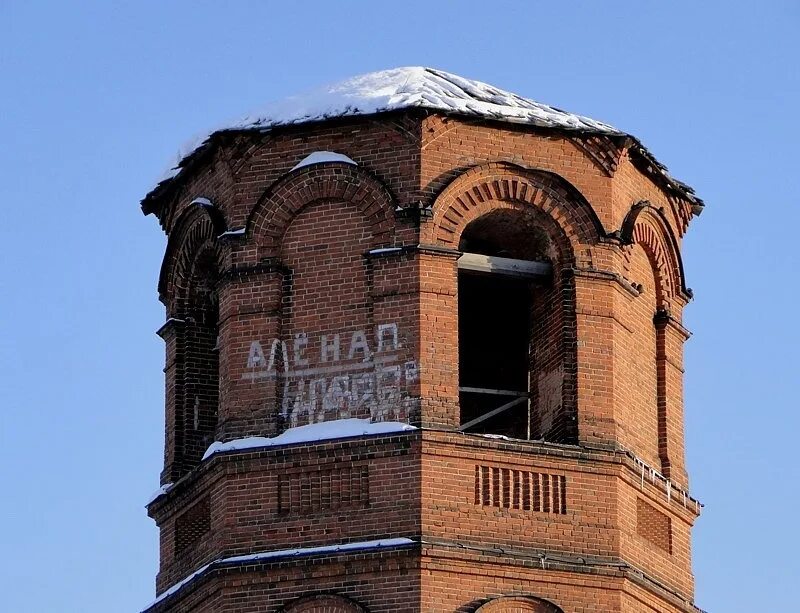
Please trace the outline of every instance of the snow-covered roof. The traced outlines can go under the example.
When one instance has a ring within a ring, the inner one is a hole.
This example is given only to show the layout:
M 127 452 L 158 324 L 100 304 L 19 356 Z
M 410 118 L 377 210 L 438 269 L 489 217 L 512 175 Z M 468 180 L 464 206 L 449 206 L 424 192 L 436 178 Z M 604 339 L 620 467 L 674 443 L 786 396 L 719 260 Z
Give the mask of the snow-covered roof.
M 424 67 L 403 67 L 360 75 L 299 95 L 269 104 L 257 111 L 199 137 L 185 146 L 164 174 L 158 184 L 143 200 L 143 205 L 179 175 L 197 153 L 211 142 L 212 137 L 225 132 L 244 131 L 266 131 L 278 127 L 352 116 L 370 115 L 385 112 L 417 108 L 452 114 L 575 132 L 621 137 L 630 136 L 608 124 L 531 100 L 482 82 L 461 77 L 451 73 Z M 637 149 L 672 186 L 693 201 L 700 203 L 693 195 L 691 189 L 670 177 L 666 169 L 634 138 Z
M 271 128 L 275 126 L 309 122 L 354 115 L 365 115 L 410 108 L 421 108 L 465 115 L 470 115 L 553 128 L 580 130 L 619 135 L 625 134 L 610 125 L 592 119 L 560 110 L 478 81 L 468 79 L 443 71 L 421 67 L 403 67 L 360 75 L 304 94 L 292 96 L 276 103 L 272 103 L 232 124 L 229 129 Z

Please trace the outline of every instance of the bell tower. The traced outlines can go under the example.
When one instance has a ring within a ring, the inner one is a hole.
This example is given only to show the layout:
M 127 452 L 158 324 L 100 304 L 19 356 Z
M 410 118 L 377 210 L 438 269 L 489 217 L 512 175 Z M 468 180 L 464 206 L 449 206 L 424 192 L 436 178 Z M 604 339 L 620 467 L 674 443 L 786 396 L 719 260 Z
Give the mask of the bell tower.
M 683 448 L 683 309 L 690 299 L 681 264 L 680 240 L 703 205 L 690 188 L 674 179 L 637 139 L 601 122 L 559 110 L 472 80 L 430 68 L 401 68 L 362 76 L 298 97 L 207 136 L 142 201 L 143 212 L 155 215 L 169 238 L 158 285 L 167 320 L 158 332 L 166 344 L 166 437 L 162 486 L 147 505 L 160 530 L 160 563 L 155 600 L 145 611 L 314 612 L 695 612 L 689 532 L 702 507 L 690 493 Z

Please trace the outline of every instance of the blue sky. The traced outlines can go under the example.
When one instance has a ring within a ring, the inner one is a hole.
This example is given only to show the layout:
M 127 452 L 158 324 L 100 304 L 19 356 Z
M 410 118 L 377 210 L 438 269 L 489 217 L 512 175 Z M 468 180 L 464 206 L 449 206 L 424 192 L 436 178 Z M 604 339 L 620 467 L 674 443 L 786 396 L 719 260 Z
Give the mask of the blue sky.
M 693 533 L 698 605 L 713 612 L 793 609 L 800 543 L 795 520 L 800 473 L 796 462 L 800 333 L 792 310 L 798 303 L 798 188 L 800 4 L 793 2 L 510 2 L 428 1 L 380 2 L 48 2 L 0 1 L 0 246 L 0 482 L 4 491 L 0 532 L 0 609 L 10 611 L 134 612 L 153 599 L 158 533 L 142 506 L 157 484 L 163 445 L 163 346 L 154 333 L 165 318 L 155 288 L 165 241 L 155 219 L 143 217 L 137 204 L 181 144 L 192 136 L 268 101 L 354 74 L 400 65 L 427 65 L 483 80 L 532 98 L 604 120 L 640 137 L 677 177 L 693 185 L 708 204 L 686 236 L 684 261 L 697 300 L 686 309 L 685 323 L 695 334 L 686 347 L 687 448 L 692 490 L 707 506 Z

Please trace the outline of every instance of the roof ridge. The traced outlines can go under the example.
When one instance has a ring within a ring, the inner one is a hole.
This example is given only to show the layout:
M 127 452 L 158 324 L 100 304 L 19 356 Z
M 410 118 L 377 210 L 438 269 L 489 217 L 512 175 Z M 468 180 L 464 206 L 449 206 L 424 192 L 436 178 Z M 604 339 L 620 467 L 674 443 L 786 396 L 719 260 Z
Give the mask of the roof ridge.
M 175 180 L 197 155 L 208 146 L 215 135 L 231 131 L 268 131 L 276 127 L 323 121 L 343 117 L 370 115 L 413 108 L 425 108 L 431 111 L 578 133 L 596 134 L 614 137 L 629 137 L 626 133 L 608 124 L 554 107 L 480 81 L 465 78 L 453 73 L 425 66 L 397 68 L 362 74 L 269 104 L 260 110 L 228 125 L 207 133 L 182 150 L 188 152 L 179 156 L 143 200 L 142 204 L 155 199 Z M 670 186 L 693 202 L 697 201 L 685 187 L 673 180 L 666 171 L 644 147 L 638 144 L 641 155 L 657 167 Z

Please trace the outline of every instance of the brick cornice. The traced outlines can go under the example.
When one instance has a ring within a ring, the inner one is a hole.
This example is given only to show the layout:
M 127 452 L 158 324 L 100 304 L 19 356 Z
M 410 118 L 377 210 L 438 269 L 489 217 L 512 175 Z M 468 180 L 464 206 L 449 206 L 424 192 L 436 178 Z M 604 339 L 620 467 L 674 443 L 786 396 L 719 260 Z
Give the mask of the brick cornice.
M 571 470 L 597 473 L 599 466 L 605 466 L 605 470 L 612 470 L 614 466 L 624 469 L 628 484 L 639 487 L 655 500 L 663 499 L 669 509 L 689 522 L 699 516 L 702 503 L 677 484 L 668 480 L 641 460 L 632 452 L 617 444 L 611 443 L 605 446 L 584 444 L 574 445 L 554 443 L 538 440 L 529 441 L 517 439 L 506 439 L 441 429 L 422 428 L 422 454 L 430 453 L 430 448 L 424 445 L 427 441 L 464 449 L 502 450 L 516 453 L 525 458 L 538 457 L 556 461 L 561 460 L 576 461 Z
M 568 552 L 494 547 L 466 544 L 462 541 L 453 541 L 423 538 L 422 543 L 422 567 L 426 568 L 426 559 L 435 564 L 437 560 L 448 560 L 444 563 L 449 569 L 451 564 L 468 561 L 475 565 L 529 568 L 536 568 L 545 573 L 562 573 L 588 575 L 593 577 L 618 578 L 630 581 L 668 601 L 672 605 L 688 613 L 704 613 L 685 596 L 642 570 L 621 559 L 586 556 L 576 556 Z M 568 584 L 575 580 L 571 577 L 567 576 L 562 579 L 563 583 Z M 473 566 L 471 572 L 487 572 Z M 464 568 L 459 568 L 460 573 L 470 572 Z
M 155 602 L 143 609 L 141 613 L 160 613 L 172 610 L 176 603 L 204 584 L 222 575 L 258 572 L 273 568 L 287 569 L 287 567 L 308 564 L 308 559 L 313 559 L 315 564 L 337 561 L 349 561 L 374 557 L 381 558 L 387 556 L 406 555 L 420 552 L 421 545 L 417 540 L 410 543 L 372 549 L 356 549 L 299 556 L 292 553 L 265 559 L 217 559 L 193 573 L 171 588 L 172 592 L 166 595 L 159 596 Z
M 226 474 L 227 467 L 246 461 L 263 461 L 268 462 L 294 454 L 329 453 L 335 450 L 343 450 L 354 449 L 364 444 L 374 444 L 378 439 L 385 448 L 370 452 L 370 457 L 375 458 L 394 454 L 398 451 L 391 443 L 409 443 L 419 440 L 421 431 L 417 429 L 390 433 L 362 435 L 351 437 L 299 443 L 292 443 L 217 452 L 204 460 L 174 484 L 168 491 L 156 498 L 147 505 L 148 515 L 160 521 L 161 517 L 172 509 L 176 509 L 186 501 L 197 494 L 197 487 L 205 478 L 209 481 L 201 485 L 204 490 L 209 489 L 215 481 Z

